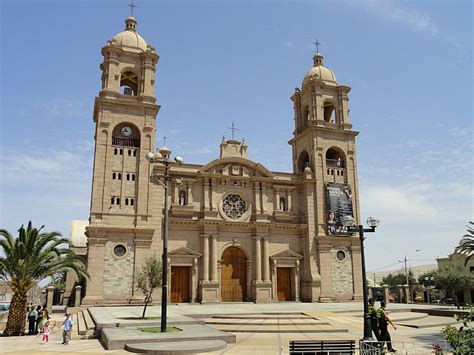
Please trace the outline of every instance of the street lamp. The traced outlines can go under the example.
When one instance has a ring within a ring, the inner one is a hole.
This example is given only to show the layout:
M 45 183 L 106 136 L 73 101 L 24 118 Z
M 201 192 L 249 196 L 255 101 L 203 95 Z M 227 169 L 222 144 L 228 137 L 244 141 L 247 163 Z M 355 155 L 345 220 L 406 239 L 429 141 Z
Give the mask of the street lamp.
M 364 313 L 364 332 L 363 341 L 373 341 L 370 317 L 368 303 L 367 283 L 366 276 L 365 258 L 364 251 L 364 239 L 365 241 L 364 232 L 375 232 L 376 227 L 379 225 L 380 221 L 376 218 L 371 216 L 367 220 L 367 224 L 370 228 L 366 229 L 361 225 L 356 226 L 354 218 L 349 215 L 347 215 L 342 218 L 342 224 L 347 228 L 349 232 L 358 232 L 361 246 L 362 273 L 363 277 L 363 291 Z
M 168 183 L 170 179 L 169 168 L 171 151 L 165 146 L 164 146 L 154 153 L 152 152 L 147 153 L 146 158 L 151 164 L 156 163 L 160 163 L 164 165 L 164 174 L 152 174 L 150 177 L 150 181 L 155 184 L 161 184 L 164 189 L 164 211 L 163 234 L 162 274 L 162 290 L 161 313 L 161 332 L 166 332 L 167 324 L 167 317 L 168 273 Z M 176 156 L 174 160 L 177 164 L 181 165 L 184 159 L 180 156 Z M 162 177 L 164 181 L 160 181 Z

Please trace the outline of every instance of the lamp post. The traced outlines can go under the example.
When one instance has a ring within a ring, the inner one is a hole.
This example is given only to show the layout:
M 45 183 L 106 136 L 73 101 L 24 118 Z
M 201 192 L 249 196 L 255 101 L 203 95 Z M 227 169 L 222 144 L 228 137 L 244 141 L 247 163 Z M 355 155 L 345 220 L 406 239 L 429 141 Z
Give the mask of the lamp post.
M 368 217 L 367 224 L 370 228 L 366 229 L 361 225 L 356 226 L 354 218 L 351 216 L 347 215 L 342 218 L 342 224 L 351 232 L 358 232 L 361 246 L 362 276 L 363 274 L 363 291 L 364 313 L 364 332 L 363 341 L 373 341 L 372 334 L 371 323 L 368 304 L 367 282 L 366 275 L 365 259 L 364 248 L 364 239 L 365 241 L 364 233 L 375 232 L 376 227 L 378 226 L 380 222 L 377 218 L 373 217 Z
M 424 281 L 425 287 L 426 287 L 428 292 L 427 293 L 428 303 L 431 303 L 431 293 L 434 281 L 434 277 L 425 277 Z
M 167 324 L 167 306 L 168 284 L 168 183 L 170 179 L 169 168 L 171 151 L 165 146 L 164 146 L 154 153 L 152 152 L 147 153 L 146 158 L 151 164 L 156 163 L 162 163 L 165 169 L 163 175 L 157 174 L 152 174 L 150 177 L 151 182 L 155 184 L 161 184 L 164 189 L 164 208 L 163 231 L 163 242 L 162 265 L 162 289 L 161 312 L 161 332 L 166 332 Z M 177 156 L 173 160 L 180 165 L 183 163 L 183 157 Z M 164 181 L 160 181 L 162 177 Z

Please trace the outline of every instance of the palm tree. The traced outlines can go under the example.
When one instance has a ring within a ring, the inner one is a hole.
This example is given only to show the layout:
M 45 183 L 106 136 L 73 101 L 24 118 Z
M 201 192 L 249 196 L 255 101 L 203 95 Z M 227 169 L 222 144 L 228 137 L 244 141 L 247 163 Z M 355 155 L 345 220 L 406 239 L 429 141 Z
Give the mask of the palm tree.
M 52 276 L 62 271 L 74 271 L 78 277 L 89 277 L 85 266 L 81 259 L 69 248 L 69 240 L 63 238 L 59 232 L 42 233 L 43 225 L 39 229 L 33 228 L 30 220 L 26 229 L 22 225 L 18 231 L 18 238 L 14 238 L 7 230 L 0 229 L 0 279 L 4 280 L 12 290 L 13 294 L 4 335 L 20 335 L 24 333 L 27 308 L 27 291 L 43 279 Z
M 458 246 L 454 249 L 456 253 L 465 254 L 467 257 L 465 264 L 466 265 L 469 260 L 474 256 L 474 228 L 471 226 L 474 226 L 474 222 L 468 222 L 472 225 L 470 226 L 466 226 L 467 228 L 467 232 L 460 241 Z

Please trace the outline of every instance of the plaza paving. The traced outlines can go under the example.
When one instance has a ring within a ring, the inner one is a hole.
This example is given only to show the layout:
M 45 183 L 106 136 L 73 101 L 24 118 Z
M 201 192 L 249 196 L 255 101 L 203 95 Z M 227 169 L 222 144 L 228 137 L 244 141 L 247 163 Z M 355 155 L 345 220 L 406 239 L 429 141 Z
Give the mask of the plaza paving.
M 363 331 L 361 303 L 338 303 L 324 304 L 290 303 L 255 304 L 246 303 L 203 305 L 182 304 L 169 306 L 169 323 L 178 327 L 193 324 L 199 325 L 202 332 L 210 334 L 217 331 L 226 331 L 235 335 L 235 342 L 230 342 L 226 348 L 209 354 L 287 354 L 289 340 L 359 339 Z M 448 323 L 455 323 L 453 318 L 429 316 L 423 313 L 410 312 L 410 308 L 433 308 L 433 306 L 394 304 L 390 304 L 391 317 L 398 325 L 396 330 L 391 330 L 394 347 L 404 354 L 430 354 L 434 343 L 446 346 L 440 330 Z M 129 352 L 122 349 L 106 350 L 97 339 L 82 339 L 75 333 L 70 345 L 61 345 L 61 331 L 56 327 L 48 344 L 42 346 L 40 336 L 31 336 L 0 338 L 0 352 L 13 353 L 86 353 L 90 354 L 105 353 L 124 354 Z M 119 307 L 98 307 L 90 309 L 95 322 L 103 327 L 108 327 L 119 337 L 127 338 L 126 333 L 141 325 L 142 321 L 126 319 L 130 317 L 139 316 L 142 310 L 140 306 L 123 306 Z M 147 309 L 147 316 L 155 317 L 160 315 L 160 305 Z M 159 325 L 159 319 L 146 322 L 150 325 Z M 59 321 L 63 319 L 62 315 L 54 313 L 54 318 Z M 206 327 L 202 327 L 202 322 L 206 322 Z

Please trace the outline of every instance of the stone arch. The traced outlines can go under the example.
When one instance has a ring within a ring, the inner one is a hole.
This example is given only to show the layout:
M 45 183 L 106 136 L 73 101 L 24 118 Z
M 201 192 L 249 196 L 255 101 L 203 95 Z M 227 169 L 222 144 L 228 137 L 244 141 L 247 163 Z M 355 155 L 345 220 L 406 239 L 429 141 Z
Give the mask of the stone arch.
M 246 261 L 248 260 L 242 248 L 233 244 L 223 250 L 221 260 L 221 278 L 220 282 L 221 286 L 221 297 L 223 302 L 239 302 L 247 300 L 247 272 Z
M 338 122 L 337 111 L 335 102 L 331 99 L 326 99 L 323 104 L 323 115 L 324 121 L 331 123 L 336 123 Z
M 120 83 L 119 88 L 120 86 L 119 92 L 124 95 L 136 96 L 138 95 L 139 81 L 139 76 L 134 69 L 126 67 L 122 71 L 120 77 Z
M 310 158 L 310 157 L 307 151 L 305 150 L 303 150 L 299 155 L 297 162 L 298 173 L 299 171 L 301 174 L 308 165 L 311 169 Z

